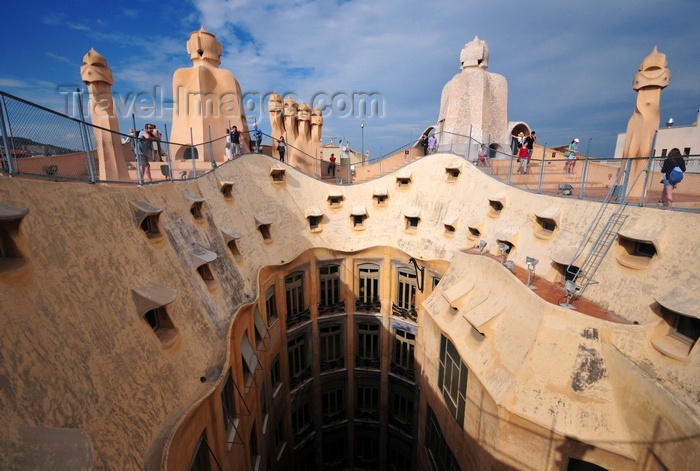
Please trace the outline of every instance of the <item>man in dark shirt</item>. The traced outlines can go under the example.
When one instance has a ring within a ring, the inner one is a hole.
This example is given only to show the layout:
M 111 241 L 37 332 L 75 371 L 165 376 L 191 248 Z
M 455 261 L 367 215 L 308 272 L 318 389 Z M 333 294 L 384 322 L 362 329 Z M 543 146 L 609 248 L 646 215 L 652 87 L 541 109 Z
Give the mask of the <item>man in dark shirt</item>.
M 233 126 L 230 133 L 230 138 L 232 146 L 232 151 L 233 157 L 237 157 L 237 156 L 241 155 L 240 136 L 240 131 L 238 131 L 237 126 Z
M 673 190 L 679 182 L 678 180 L 672 177 L 672 173 L 678 173 L 673 171 L 677 167 L 684 173 L 686 170 L 686 164 L 680 152 L 676 147 L 670 151 L 668 156 L 664 161 L 661 168 L 664 177 L 661 182 L 664 187 L 661 196 L 661 204 L 668 207 L 672 206 L 673 198 Z

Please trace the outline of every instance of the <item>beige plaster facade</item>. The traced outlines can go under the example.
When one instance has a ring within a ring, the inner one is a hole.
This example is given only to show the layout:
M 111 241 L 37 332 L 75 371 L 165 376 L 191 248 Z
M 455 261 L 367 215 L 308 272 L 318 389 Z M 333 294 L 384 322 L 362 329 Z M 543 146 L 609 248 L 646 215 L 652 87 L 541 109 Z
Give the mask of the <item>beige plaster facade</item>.
M 0 185 L 0 221 L 4 235 L 0 298 L 3 307 L 0 372 L 3 378 L 0 468 L 6 469 L 21 456 L 29 455 L 46 469 L 104 469 L 188 469 L 204 438 L 222 469 L 286 469 L 331 461 L 324 451 L 340 443 L 350 467 L 361 463 L 368 437 L 388 452 L 377 459 L 383 467 L 397 460 L 413 469 L 428 469 L 439 438 L 463 469 L 564 469 L 572 458 L 610 469 L 693 469 L 698 460 L 700 433 L 700 351 L 673 337 L 673 316 L 699 317 L 697 293 L 699 273 L 693 261 L 700 230 L 696 215 L 627 206 L 624 230 L 601 265 L 586 297 L 627 322 L 610 323 L 543 301 L 493 258 L 463 253 L 485 239 L 486 251 L 499 256 L 498 239 L 514 244 L 507 258 L 524 268 L 527 255 L 538 259 L 537 276 L 550 281 L 562 280 L 561 254 L 577 247 L 600 203 L 526 193 L 498 182 L 452 155 L 436 154 L 415 161 L 398 173 L 409 178 L 405 186 L 397 172 L 370 182 L 338 188 L 285 167 L 281 179 L 270 178 L 275 159 L 251 153 L 197 180 L 136 188 L 63 184 L 23 179 L 3 179 Z M 450 340 L 466 375 L 461 422 L 449 410 L 441 385 L 441 345 Z M 413 335 L 413 371 L 394 370 L 398 331 Z M 324 312 L 324 272 L 327 266 L 338 266 L 339 306 Z M 647 241 L 657 249 L 644 266 L 629 263 L 628 240 Z M 341 364 L 323 364 L 327 330 L 340 328 Z M 366 264 L 377 267 L 377 308 L 356 305 L 366 291 Z M 357 347 L 370 326 L 377 326 L 377 364 L 370 362 Z M 403 289 L 421 281 L 401 279 L 412 272 L 411 256 L 425 269 L 423 291 L 402 299 Z M 377 420 L 364 418 L 357 392 L 378 389 Z M 344 391 L 341 414 L 330 420 L 323 405 L 336 389 Z M 303 302 L 297 318 L 288 294 L 300 286 Z M 396 403 L 410 399 L 412 413 L 397 422 Z M 538 220 L 546 216 L 557 225 L 545 238 Z M 236 411 L 229 425 L 224 404 L 230 398 Z M 395 307 L 403 299 L 415 305 L 416 313 Z M 46 453 L 60 443 L 72 444 L 62 454 Z M 153 310 L 168 315 L 151 325 Z M 306 369 L 295 375 L 298 358 L 304 358 Z M 301 340 L 307 345 L 302 357 L 295 356 Z

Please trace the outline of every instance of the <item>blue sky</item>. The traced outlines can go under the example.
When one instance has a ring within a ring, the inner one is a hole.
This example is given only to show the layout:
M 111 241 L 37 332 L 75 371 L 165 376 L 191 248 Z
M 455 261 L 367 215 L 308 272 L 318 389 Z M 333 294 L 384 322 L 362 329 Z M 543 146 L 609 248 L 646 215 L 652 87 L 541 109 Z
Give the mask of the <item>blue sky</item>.
M 383 99 L 382 116 L 326 116 L 324 126 L 324 141 L 333 136 L 350 140 L 354 149 L 362 147 L 360 121 L 364 118 L 364 147 L 373 157 L 404 145 L 437 120 L 442 87 L 459 71 L 459 55 L 463 45 L 477 36 L 490 44 L 489 71 L 504 76 L 508 82 L 508 119 L 526 122 L 537 131 L 541 143 L 561 145 L 579 136 L 585 150 L 590 138 L 591 155 L 612 156 L 617 133 L 625 131 L 637 97 L 630 84 L 643 59 L 656 46 L 666 54 L 672 78 L 661 99 L 661 125 L 672 117 L 678 126 L 694 123 L 700 103 L 700 29 L 695 24 L 700 17 L 700 3 L 696 0 L 591 0 L 576 3 L 551 0 L 513 2 L 505 0 L 437 0 L 431 4 L 412 0 L 285 1 L 253 0 L 197 0 L 163 3 L 135 0 L 118 4 L 93 1 L 67 0 L 54 3 L 10 0 L 4 3 L 1 32 L 5 46 L 0 69 L 0 90 L 65 113 L 67 91 L 82 86 L 79 71 L 83 57 L 92 47 L 105 57 L 115 76 L 113 91 L 127 101 L 138 92 L 170 98 L 174 70 L 192 65 L 185 47 L 190 34 L 203 26 L 223 44 L 222 67 L 231 71 L 249 97 L 288 92 L 309 103 L 316 94 L 378 93 Z M 249 120 L 259 116 L 263 132 L 270 132 L 267 114 L 258 108 L 248 111 Z M 152 121 L 170 126 L 167 114 Z M 131 127 L 128 119 L 123 119 L 122 131 Z

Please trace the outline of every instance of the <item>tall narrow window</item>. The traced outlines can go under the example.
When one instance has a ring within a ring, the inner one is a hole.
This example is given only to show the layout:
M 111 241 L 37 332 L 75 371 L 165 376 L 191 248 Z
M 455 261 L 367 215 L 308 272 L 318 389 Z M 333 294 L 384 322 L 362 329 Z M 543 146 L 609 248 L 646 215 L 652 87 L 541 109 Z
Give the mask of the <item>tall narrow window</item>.
M 392 356 L 391 371 L 399 375 L 410 379 L 414 379 L 414 360 L 415 338 L 415 334 L 403 329 L 396 328 L 394 331 L 394 338 Z
M 460 471 L 460 467 L 451 449 L 445 440 L 443 433 L 435 416 L 430 406 L 428 406 L 426 419 L 425 442 L 425 447 L 434 470 L 449 471 Z
M 341 325 L 332 325 L 320 328 L 320 362 L 321 372 L 338 368 L 342 368 L 344 365 L 343 351 L 342 330 Z
M 461 428 L 463 424 L 466 402 L 466 397 L 468 370 L 462 361 L 457 350 L 452 342 L 442 334 L 440 348 L 438 386 L 448 409 Z
M 295 436 L 295 440 L 298 445 L 301 442 L 310 435 L 313 430 L 309 407 L 309 403 L 307 402 L 293 411 L 292 414 L 292 424 L 293 432 Z
M 208 445 L 206 441 L 205 432 L 203 432 L 200 438 L 190 464 L 189 471 L 211 471 L 210 454 L 210 450 Z
M 356 417 L 362 419 L 378 419 L 379 403 L 379 391 L 378 387 L 366 386 L 357 386 L 356 409 Z
M 415 321 L 417 318 L 417 313 L 415 307 L 415 300 L 417 288 L 417 278 L 414 270 L 407 268 L 398 268 L 396 303 L 393 310 L 394 314 Z
M 356 309 L 363 311 L 379 312 L 381 305 L 379 295 L 379 285 L 380 267 L 375 264 L 363 264 L 358 266 L 358 296 Z
M 250 436 L 249 444 L 249 448 L 251 460 L 252 469 L 256 469 L 258 465 L 258 462 L 260 458 L 260 454 L 258 445 L 257 428 L 254 423 L 252 429 Z
M 304 299 L 304 286 L 303 282 L 304 276 L 304 272 L 295 272 L 285 278 L 286 297 L 287 309 L 287 327 L 301 322 L 307 309 L 306 310 Z
M 266 295 L 266 311 L 268 322 L 269 327 L 276 321 L 278 316 L 276 303 L 275 290 L 275 286 L 273 285 L 268 288 Z
M 379 324 L 369 323 L 357 323 L 357 367 L 379 368 L 380 364 L 380 328 Z
M 325 420 L 329 422 L 346 418 L 345 416 L 344 388 L 337 388 L 324 392 L 322 398 L 322 412 Z
M 298 335 L 298 336 L 288 341 L 288 358 L 289 368 L 290 386 L 293 388 L 300 385 L 302 383 L 309 377 L 311 372 L 309 367 L 306 340 L 306 335 Z
M 336 309 L 340 303 L 340 265 L 329 265 L 319 268 L 320 288 L 319 312 L 324 311 L 332 311 Z
M 224 422 L 227 436 L 230 436 L 234 429 L 236 416 L 236 412 L 234 394 L 234 385 L 230 370 L 229 369 L 221 394 L 221 398 Z M 232 436 L 231 439 L 227 439 L 227 443 L 232 441 Z

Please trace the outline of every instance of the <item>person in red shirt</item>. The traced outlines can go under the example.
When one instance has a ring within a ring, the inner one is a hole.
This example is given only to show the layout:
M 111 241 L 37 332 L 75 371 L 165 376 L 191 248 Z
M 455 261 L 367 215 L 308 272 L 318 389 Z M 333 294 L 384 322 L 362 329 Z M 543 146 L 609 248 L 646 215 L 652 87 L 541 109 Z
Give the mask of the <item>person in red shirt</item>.
M 329 158 L 330 163 L 328 167 L 328 174 L 334 176 L 335 176 L 336 162 L 336 158 L 332 152 L 330 159 Z

